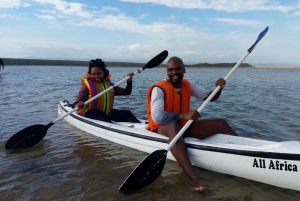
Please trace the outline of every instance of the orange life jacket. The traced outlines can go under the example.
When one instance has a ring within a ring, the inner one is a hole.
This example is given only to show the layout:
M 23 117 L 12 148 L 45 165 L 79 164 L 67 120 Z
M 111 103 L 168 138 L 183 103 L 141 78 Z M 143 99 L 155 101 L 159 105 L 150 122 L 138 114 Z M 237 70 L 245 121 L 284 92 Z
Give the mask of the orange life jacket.
M 152 118 L 151 111 L 151 94 L 154 87 L 158 87 L 163 90 L 164 94 L 164 111 L 174 113 L 189 112 L 190 110 L 191 88 L 189 83 L 188 80 L 184 79 L 182 81 L 182 85 L 179 91 L 180 92 L 176 92 L 172 84 L 165 80 L 162 80 L 149 87 L 147 94 L 147 109 L 149 128 L 150 131 L 156 130 L 159 126 L 159 124 L 155 123 Z M 183 127 L 188 120 L 181 120 L 181 127 Z
M 112 89 L 88 104 L 83 108 L 81 108 L 78 112 L 79 114 L 83 116 L 86 112 L 95 108 L 101 110 L 108 116 L 110 115 L 113 108 L 114 100 L 114 90 Z M 88 99 L 89 99 L 95 96 L 113 85 L 110 80 L 111 76 L 111 74 L 101 83 L 95 82 L 92 78 L 91 76 L 87 71 L 86 76 L 81 78 L 82 85 L 86 85 L 89 90 L 89 95 Z

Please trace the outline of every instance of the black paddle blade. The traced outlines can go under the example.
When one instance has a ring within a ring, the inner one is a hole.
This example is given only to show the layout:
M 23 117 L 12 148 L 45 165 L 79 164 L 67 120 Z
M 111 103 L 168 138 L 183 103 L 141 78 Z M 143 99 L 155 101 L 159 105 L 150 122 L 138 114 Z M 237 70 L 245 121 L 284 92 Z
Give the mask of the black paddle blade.
M 143 68 L 143 70 L 147 68 L 151 68 L 155 67 L 159 65 L 166 59 L 168 55 L 168 51 L 166 50 L 163 51 L 159 54 L 150 60 Z
M 119 190 L 120 193 L 128 193 L 148 185 L 150 184 L 157 179 L 160 175 L 164 167 L 166 159 L 167 151 L 168 150 L 157 150 L 152 153 L 145 158 L 144 159 L 132 172 L 120 187 Z
M 49 123 L 48 125 L 41 125 L 39 124 L 30 126 L 20 131 L 14 135 L 6 142 L 5 147 L 6 150 L 11 149 L 16 149 L 32 147 L 38 143 L 43 139 L 46 134 L 49 127 L 53 125 L 53 123 Z

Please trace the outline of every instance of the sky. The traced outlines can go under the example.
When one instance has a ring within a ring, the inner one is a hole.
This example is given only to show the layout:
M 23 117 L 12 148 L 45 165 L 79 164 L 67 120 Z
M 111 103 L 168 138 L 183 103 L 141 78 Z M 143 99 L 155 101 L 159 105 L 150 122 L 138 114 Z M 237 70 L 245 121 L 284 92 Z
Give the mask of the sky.
M 0 0 L 0 58 L 68 59 L 77 60 L 89 60 L 101 57 L 104 61 L 117 61 L 146 62 L 164 50 L 168 50 L 169 56 L 179 56 L 186 64 L 205 63 L 236 63 L 246 53 L 248 49 L 256 40 L 259 34 L 268 26 L 269 31 L 244 62 L 254 65 L 269 65 L 273 64 L 300 65 L 300 1 L 295 0 L 148 0 Z

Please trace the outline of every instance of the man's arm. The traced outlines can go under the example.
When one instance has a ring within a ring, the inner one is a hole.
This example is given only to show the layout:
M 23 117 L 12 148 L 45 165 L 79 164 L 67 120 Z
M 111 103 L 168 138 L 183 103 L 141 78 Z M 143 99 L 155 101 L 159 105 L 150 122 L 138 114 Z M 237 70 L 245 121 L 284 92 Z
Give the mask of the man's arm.
M 191 88 L 191 95 L 195 97 L 200 100 L 204 100 L 208 97 L 211 92 L 200 87 L 194 83 L 189 81 Z
M 192 96 L 193 96 L 200 100 L 206 100 L 208 97 L 212 92 L 213 91 L 208 91 L 200 87 L 194 83 L 192 82 L 190 82 Z M 226 83 L 226 82 L 223 78 L 219 78 L 216 82 L 215 85 L 217 86 L 215 87 L 220 86 L 220 88 L 219 90 L 211 100 L 212 101 L 213 101 L 217 100 L 220 96 L 223 89 Z
M 179 120 L 179 117 L 180 113 L 173 113 L 165 112 L 164 109 L 164 93 L 160 88 L 156 87 L 154 87 L 151 93 L 151 112 L 152 118 L 155 123 L 162 124 L 166 124 Z
M 216 81 L 215 85 L 217 86 L 215 87 L 220 86 L 220 89 L 218 91 L 211 100 L 212 101 L 213 101 L 217 100 L 220 96 L 224 87 L 225 87 L 226 82 L 223 78 L 220 78 Z M 214 91 L 210 91 L 210 92 L 206 98 L 205 99 L 213 92 Z

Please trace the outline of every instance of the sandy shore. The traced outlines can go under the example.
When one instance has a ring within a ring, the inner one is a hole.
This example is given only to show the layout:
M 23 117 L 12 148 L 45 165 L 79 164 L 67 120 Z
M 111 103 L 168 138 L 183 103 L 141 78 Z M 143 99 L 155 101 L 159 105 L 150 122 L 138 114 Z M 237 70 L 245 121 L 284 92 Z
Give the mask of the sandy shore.
M 260 69 L 275 70 L 273 69 L 278 70 L 300 70 L 300 67 L 294 67 L 288 66 L 290 67 L 282 66 L 255 66 L 251 67 L 239 67 L 239 69 L 250 69 L 248 70 L 255 69 Z M 229 67 L 192 67 L 186 66 L 187 69 L 191 69 L 195 68 L 199 69 L 203 68 L 203 69 L 207 68 L 205 69 L 218 69 L 233 68 L 233 66 Z

